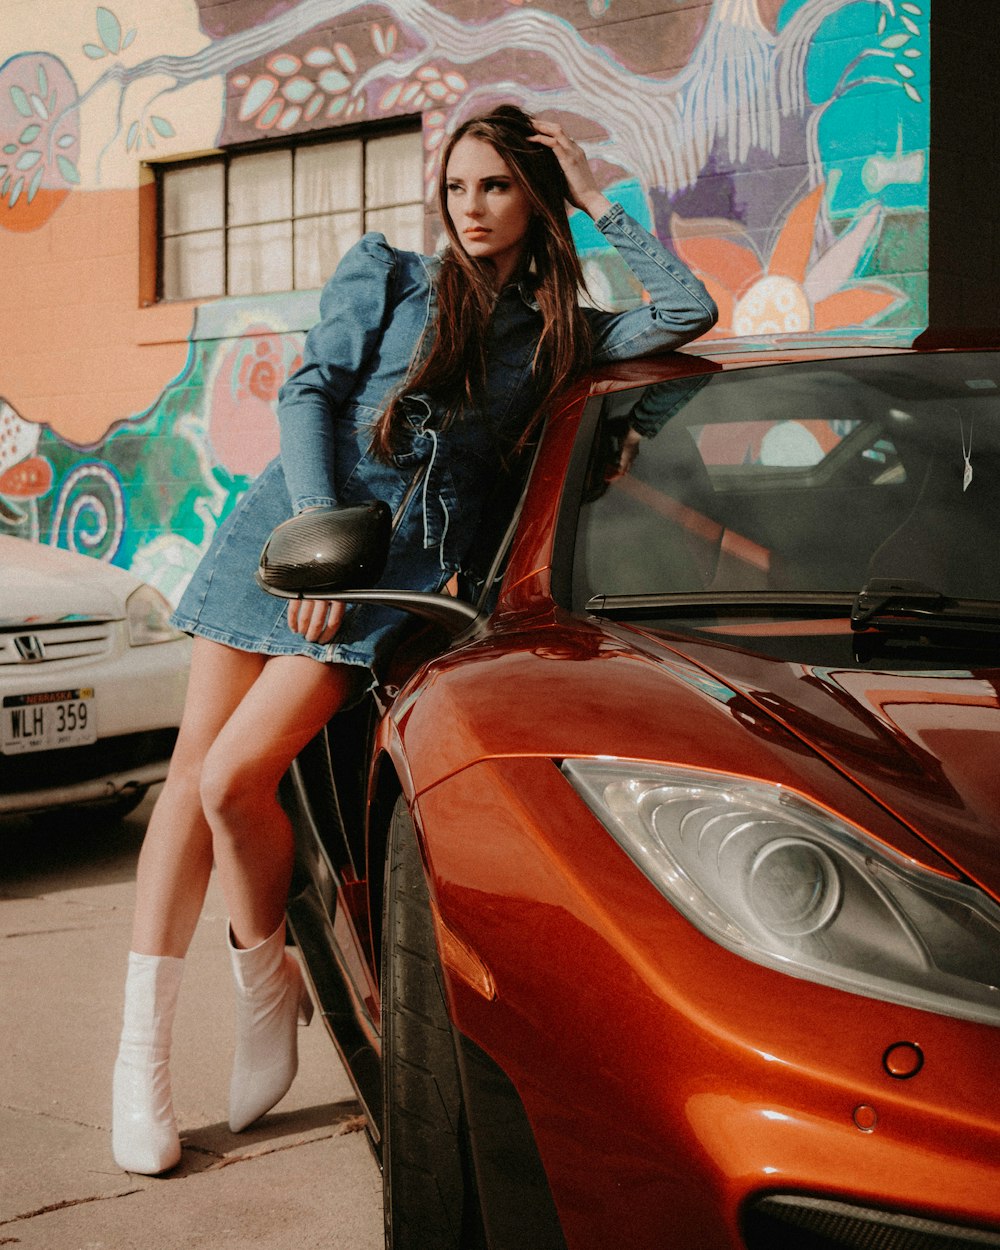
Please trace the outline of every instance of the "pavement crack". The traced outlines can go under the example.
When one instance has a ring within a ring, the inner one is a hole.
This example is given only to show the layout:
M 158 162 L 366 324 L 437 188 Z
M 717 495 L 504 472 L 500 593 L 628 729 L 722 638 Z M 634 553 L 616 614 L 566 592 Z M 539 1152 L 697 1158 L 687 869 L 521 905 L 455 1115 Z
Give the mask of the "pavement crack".
M 225 1157 L 221 1152 L 190 1142 L 182 1136 L 182 1145 L 184 1150 L 194 1154 L 202 1155 L 214 1159 L 221 1159 Z
M 206 1169 L 206 1171 L 219 1170 L 226 1167 L 266 1157 L 270 1155 L 311 1145 L 363 1130 L 366 1122 L 364 1115 L 357 1115 L 344 1120 L 332 1131 L 322 1135 L 278 1145 L 265 1144 L 258 1148 L 223 1157 Z
M 99 1123 L 94 1123 L 67 1115 L 62 1115 L 36 1107 L 24 1106 L 13 1103 L 1 1103 L 0 1110 L 20 1115 L 54 1121 L 60 1124 L 69 1125 L 90 1130 L 107 1131 L 107 1126 Z
M 57 926 L 20 931 L 12 931 L 6 932 L 1 936 L 5 939 L 11 939 L 29 937 L 36 937 L 65 933 L 76 933 L 103 928 L 103 924 L 78 924 Z
M 366 1128 L 367 1120 L 365 1114 L 359 1114 L 347 1118 L 342 1122 L 333 1136 L 340 1136 L 362 1131 Z
M 90 1203 L 106 1201 L 129 1196 L 143 1191 L 142 1187 L 137 1187 L 119 1191 L 109 1194 L 92 1195 L 55 1202 L 5 1219 L 0 1217 L 0 1227 L 7 1226 L 20 1222 L 33 1219 L 59 1210 L 86 1205 Z

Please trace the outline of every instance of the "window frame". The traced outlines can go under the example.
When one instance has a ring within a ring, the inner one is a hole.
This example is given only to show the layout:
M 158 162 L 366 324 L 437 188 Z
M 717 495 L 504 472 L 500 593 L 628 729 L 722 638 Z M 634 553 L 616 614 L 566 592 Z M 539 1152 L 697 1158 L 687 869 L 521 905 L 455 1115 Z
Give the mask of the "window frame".
M 362 234 L 367 228 L 367 217 L 394 205 L 367 206 L 366 197 L 368 162 L 368 146 L 370 142 L 399 135 L 410 135 L 423 141 L 422 115 L 416 115 L 338 127 L 308 134 L 231 145 L 217 150 L 189 156 L 142 162 L 155 183 L 155 275 L 152 283 L 145 282 L 149 296 L 141 301 L 146 306 L 180 304 L 205 300 L 250 298 L 319 289 L 295 286 L 294 224 L 320 215 L 312 212 L 297 214 L 294 198 L 296 152 L 308 147 L 361 141 L 361 201 L 358 208 Z M 292 215 L 285 219 L 292 225 L 293 235 L 290 278 L 294 284 L 278 292 L 231 293 L 230 288 L 230 234 L 232 230 L 247 228 L 245 223 L 231 224 L 229 218 L 230 166 L 236 158 L 289 150 L 291 154 L 290 178 L 292 199 Z M 168 297 L 164 295 L 165 253 L 165 175 L 175 170 L 222 165 L 223 291 L 205 295 Z M 422 217 L 425 230 L 429 215 L 426 197 L 421 195 Z

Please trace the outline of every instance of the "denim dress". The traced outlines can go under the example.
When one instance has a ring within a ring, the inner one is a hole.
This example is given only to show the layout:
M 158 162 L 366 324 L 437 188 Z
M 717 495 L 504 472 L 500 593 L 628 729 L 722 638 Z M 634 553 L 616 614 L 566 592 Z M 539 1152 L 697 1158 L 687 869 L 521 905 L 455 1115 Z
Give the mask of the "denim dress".
M 413 356 L 435 316 L 437 259 L 393 249 L 380 234 L 367 234 L 346 254 L 321 293 L 320 320 L 307 336 L 302 366 L 287 380 L 279 395 L 280 453 L 253 483 L 215 535 L 172 617 L 178 628 L 242 650 L 273 655 L 299 655 L 373 669 L 407 616 L 376 604 L 350 606 L 332 643 L 310 643 L 287 626 L 287 603 L 260 590 L 253 577 L 264 543 L 275 525 L 306 508 L 384 499 L 396 517 L 416 472 L 424 473 L 397 521 L 380 586 L 436 593 L 460 570 L 472 546 L 487 497 L 533 414 L 532 360 L 542 325 L 538 307 L 527 290 L 512 285 L 499 294 L 489 332 L 487 376 L 480 408 L 463 413 L 446 427 L 429 396 L 408 392 L 403 403 L 405 422 L 396 452 L 388 464 L 371 449 L 376 425 L 390 397 L 403 387 Z M 619 314 L 585 309 L 592 331 L 594 363 L 622 360 L 681 345 L 709 329 L 716 319 L 715 305 L 703 286 L 678 259 L 616 204 L 595 223 L 651 297 L 642 307 Z

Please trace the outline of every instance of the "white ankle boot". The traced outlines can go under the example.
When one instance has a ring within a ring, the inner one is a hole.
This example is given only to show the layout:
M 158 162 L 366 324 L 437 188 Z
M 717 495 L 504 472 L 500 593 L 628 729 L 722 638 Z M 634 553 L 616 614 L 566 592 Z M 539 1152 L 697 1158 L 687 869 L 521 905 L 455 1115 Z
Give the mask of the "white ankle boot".
M 172 1168 L 180 1160 L 181 1150 L 172 1104 L 169 1068 L 169 1055 L 174 1014 L 184 963 L 181 958 L 142 955 L 130 951 L 125 991 L 123 1027 L 113 1078 L 112 1148 L 116 1163 L 126 1171 L 154 1175 Z
M 234 947 L 231 929 L 228 937 L 237 994 L 236 1043 L 230 1091 L 229 1129 L 238 1133 L 272 1108 L 287 1092 L 297 1071 L 297 1025 L 299 1018 L 308 1025 L 313 1010 L 297 959 L 285 947 L 285 922 L 259 946 L 244 950 Z

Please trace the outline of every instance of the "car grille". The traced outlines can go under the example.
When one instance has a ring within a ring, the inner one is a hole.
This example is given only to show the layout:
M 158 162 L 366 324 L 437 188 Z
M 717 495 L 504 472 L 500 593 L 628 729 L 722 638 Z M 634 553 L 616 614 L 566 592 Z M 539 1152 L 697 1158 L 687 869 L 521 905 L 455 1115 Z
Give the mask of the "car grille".
M 11 794 L 51 789 L 127 771 L 140 766 L 169 759 L 177 736 L 175 727 L 101 739 L 93 744 L 56 750 L 25 753 L 10 756 L 0 755 L 0 793 Z
M 114 623 L 106 621 L 77 621 L 64 624 L 22 628 L 0 632 L 0 666 L 36 666 L 55 661 L 100 656 L 110 651 L 112 646 Z
M 799 1195 L 772 1195 L 755 1203 L 746 1216 L 744 1235 L 748 1250 L 974 1250 L 978 1247 L 1000 1247 L 1000 1232 L 955 1225 L 921 1217 L 858 1206 L 848 1203 Z

